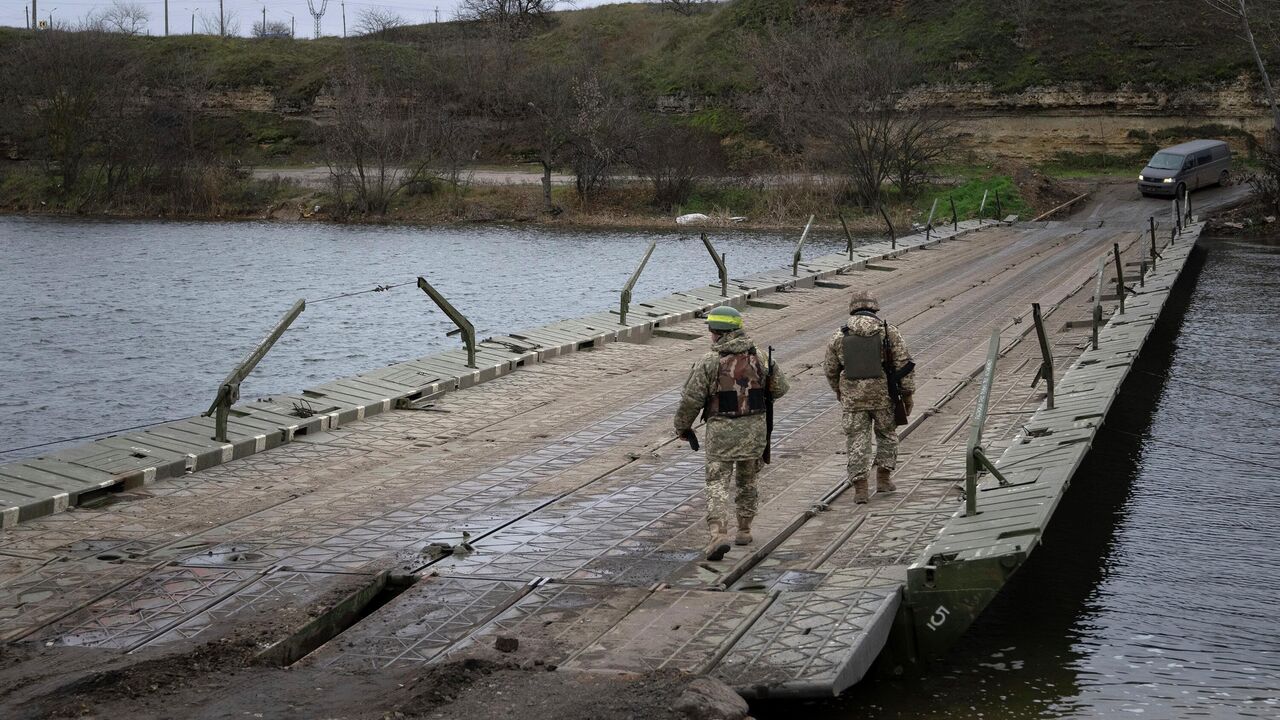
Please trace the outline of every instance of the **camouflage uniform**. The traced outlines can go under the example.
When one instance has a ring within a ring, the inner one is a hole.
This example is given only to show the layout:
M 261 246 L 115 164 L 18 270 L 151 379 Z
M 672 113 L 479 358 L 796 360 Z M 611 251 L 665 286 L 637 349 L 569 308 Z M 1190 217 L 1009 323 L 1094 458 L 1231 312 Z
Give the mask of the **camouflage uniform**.
M 871 443 L 873 430 L 876 440 L 874 465 L 889 470 L 895 468 L 898 444 L 892 405 L 888 392 L 887 378 L 850 379 L 844 376 L 843 331 L 837 331 L 829 341 L 824 362 L 824 372 L 831 387 L 839 395 L 843 410 L 842 426 L 847 438 L 847 472 L 850 480 L 865 479 L 873 460 Z M 882 321 L 873 315 L 859 313 L 849 316 L 846 325 L 849 333 L 864 336 L 882 336 L 885 327 Z M 888 335 L 895 362 L 895 370 L 900 370 L 910 359 L 909 351 L 896 326 L 888 325 Z M 915 380 L 913 372 L 901 380 L 901 392 L 907 400 L 915 391 Z
M 725 526 L 728 515 L 730 486 L 735 475 L 737 482 L 736 508 L 738 517 L 752 518 L 756 515 L 758 498 L 756 480 L 766 443 L 766 418 L 762 413 L 735 418 L 714 416 L 707 419 L 705 449 L 706 454 L 707 518 L 709 523 L 718 522 Z M 693 367 L 684 387 L 674 423 L 677 432 L 689 429 L 708 402 L 716 384 L 721 353 L 740 353 L 749 351 L 755 344 L 740 329 L 724 335 Z M 790 387 L 785 375 L 775 362 L 769 389 L 775 399 L 783 396 Z M 767 356 L 761 354 L 760 360 L 767 363 Z

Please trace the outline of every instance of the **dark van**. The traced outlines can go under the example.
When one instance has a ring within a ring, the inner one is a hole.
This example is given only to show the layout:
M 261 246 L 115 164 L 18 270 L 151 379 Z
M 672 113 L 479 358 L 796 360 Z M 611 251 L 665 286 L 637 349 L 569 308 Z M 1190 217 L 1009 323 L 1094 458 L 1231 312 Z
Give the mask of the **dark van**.
M 1196 140 L 1160 150 L 1151 159 L 1138 177 L 1140 190 L 1144 196 L 1155 195 L 1180 196 L 1186 191 L 1217 184 L 1226 184 L 1231 167 L 1231 152 L 1227 143 L 1217 140 Z

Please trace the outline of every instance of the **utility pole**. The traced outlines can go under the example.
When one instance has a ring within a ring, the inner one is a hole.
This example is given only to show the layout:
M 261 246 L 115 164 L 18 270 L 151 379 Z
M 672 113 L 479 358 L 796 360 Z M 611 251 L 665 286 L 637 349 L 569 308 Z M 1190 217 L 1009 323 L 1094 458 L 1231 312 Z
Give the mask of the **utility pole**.
M 24 24 L 29 31 L 31 29 L 30 16 L 30 9 L 24 5 Z
M 169 0 L 164 0 L 164 35 L 167 37 L 169 34 Z
M 345 0 L 341 0 L 342 29 L 342 37 L 345 38 L 346 36 L 346 30 L 345 7 Z
M 195 34 L 194 29 L 196 12 L 192 10 L 191 17 L 190 34 L 193 35 Z
M 225 37 L 225 21 L 224 4 L 223 0 L 219 0 L 219 33 L 220 37 Z
M 435 23 L 437 23 L 438 25 L 439 19 L 439 8 L 437 5 L 435 8 Z
M 260 37 L 266 37 L 267 30 L 266 11 L 265 3 L 262 8 L 262 22 L 260 28 Z

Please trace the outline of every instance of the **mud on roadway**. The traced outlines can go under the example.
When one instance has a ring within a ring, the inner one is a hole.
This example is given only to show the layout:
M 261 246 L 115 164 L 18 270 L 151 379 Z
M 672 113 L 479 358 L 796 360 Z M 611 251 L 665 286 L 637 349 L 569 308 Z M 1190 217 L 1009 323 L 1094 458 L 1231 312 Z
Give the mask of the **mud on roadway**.
M 508 654 L 497 652 L 421 669 L 410 668 L 355 672 L 299 664 L 281 667 L 259 657 L 266 644 L 329 608 L 325 601 L 302 608 L 283 606 L 262 608 L 251 617 L 242 617 L 221 638 L 178 653 L 146 648 L 131 654 L 64 646 L 17 643 L 0 645 L 0 716 L 13 720 L 45 718 L 280 718 L 326 718 L 360 720 L 376 718 L 440 718 L 444 720 L 520 716 L 569 720 L 681 717 L 670 706 L 693 678 L 678 672 L 621 675 L 565 671 L 522 656 L 520 649 Z M 335 589 L 333 600 L 344 594 Z

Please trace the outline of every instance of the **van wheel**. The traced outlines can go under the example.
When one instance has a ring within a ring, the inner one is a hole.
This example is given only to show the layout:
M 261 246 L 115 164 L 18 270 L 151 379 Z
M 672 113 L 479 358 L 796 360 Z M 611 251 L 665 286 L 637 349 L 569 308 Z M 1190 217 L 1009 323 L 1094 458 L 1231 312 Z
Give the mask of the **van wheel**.
M 1218 181 L 1219 186 L 1225 187 L 1231 185 L 1231 178 L 1229 170 L 1222 170 L 1219 176 Z
M 1186 192 L 1187 191 L 1187 187 L 1185 183 L 1178 183 L 1175 190 L 1175 198 L 1181 199 Z

